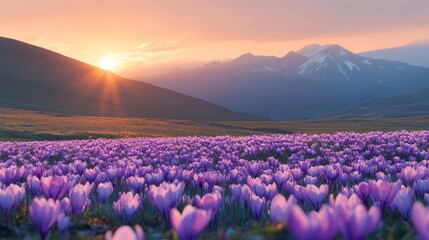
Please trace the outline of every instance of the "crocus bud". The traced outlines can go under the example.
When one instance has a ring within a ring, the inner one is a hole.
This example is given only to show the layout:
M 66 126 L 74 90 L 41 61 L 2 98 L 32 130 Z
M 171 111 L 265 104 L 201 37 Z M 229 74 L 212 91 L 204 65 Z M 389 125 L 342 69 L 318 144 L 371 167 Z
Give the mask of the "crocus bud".
M 97 188 L 98 197 L 102 203 L 108 202 L 107 201 L 110 197 L 113 192 L 113 186 L 111 182 L 107 182 L 105 183 L 100 183 Z

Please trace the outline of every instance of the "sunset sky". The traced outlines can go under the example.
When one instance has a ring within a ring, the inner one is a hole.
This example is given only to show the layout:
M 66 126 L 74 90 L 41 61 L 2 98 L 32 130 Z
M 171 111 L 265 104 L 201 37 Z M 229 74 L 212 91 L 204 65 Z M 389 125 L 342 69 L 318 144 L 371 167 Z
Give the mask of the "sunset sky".
M 117 1 L 105 0 L 101 1 L 87 0 L 59 1 L 55 0 L 0 0 L 0 35 L 44 47 L 97 66 L 101 64 L 110 64 L 114 71 L 124 75 L 134 77 L 157 71 L 154 65 L 166 68 L 178 65 L 186 65 L 215 60 L 229 59 L 250 51 L 254 54 L 284 56 L 289 50 L 297 50 L 306 44 L 317 43 L 322 44 L 337 43 L 355 52 L 403 45 L 420 39 L 429 38 L 429 1 L 425 0 L 362 0 L 358 1 L 336 0 L 203 0 L 169 0 L 161 1 L 127 0 Z

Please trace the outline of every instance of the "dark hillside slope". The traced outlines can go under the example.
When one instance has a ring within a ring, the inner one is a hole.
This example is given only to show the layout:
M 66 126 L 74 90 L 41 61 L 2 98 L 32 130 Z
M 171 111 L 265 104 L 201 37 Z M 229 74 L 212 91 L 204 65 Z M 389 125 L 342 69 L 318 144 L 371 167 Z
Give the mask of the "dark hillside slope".
M 328 114 L 323 116 L 323 118 L 362 118 L 371 117 L 394 118 L 425 116 L 429 116 L 429 88 L 425 88 L 419 90 L 403 94 L 370 101 L 360 104 Z

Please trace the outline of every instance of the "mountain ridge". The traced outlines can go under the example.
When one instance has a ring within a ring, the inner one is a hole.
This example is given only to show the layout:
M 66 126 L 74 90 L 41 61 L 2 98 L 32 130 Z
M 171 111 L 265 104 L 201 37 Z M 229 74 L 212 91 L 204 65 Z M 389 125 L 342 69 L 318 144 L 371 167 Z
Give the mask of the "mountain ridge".
M 429 87 L 414 91 L 365 102 L 334 112 L 317 117 L 323 119 L 340 119 L 377 117 L 375 118 L 397 118 L 415 116 L 429 116 Z
M 200 67 L 143 80 L 151 83 L 209 101 L 237 111 L 267 116 L 277 120 L 294 120 L 310 118 L 321 115 L 363 102 L 406 92 L 429 86 L 429 69 L 395 61 L 365 58 L 338 45 L 333 44 L 325 47 L 310 57 L 303 56 L 296 52 L 292 52 L 282 57 L 268 56 L 256 56 L 252 54 L 245 54 L 229 62 L 220 63 L 209 67 Z
M 380 49 L 359 53 L 360 55 L 371 58 L 378 59 L 384 59 L 404 62 L 412 65 L 424 67 L 429 67 L 429 39 L 423 39 L 418 41 L 417 41 L 401 46 L 390 48 Z
M 166 89 L 138 81 L 125 79 L 111 72 L 106 71 L 82 62 L 42 48 L 9 38 L 0 37 L 0 86 L 0 107 L 6 107 L 29 110 L 52 112 L 71 115 L 107 116 L 116 117 L 135 117 L 216 120 L 257 120 L 266 118 L 234 112 L 220 106 L 192 97 Z

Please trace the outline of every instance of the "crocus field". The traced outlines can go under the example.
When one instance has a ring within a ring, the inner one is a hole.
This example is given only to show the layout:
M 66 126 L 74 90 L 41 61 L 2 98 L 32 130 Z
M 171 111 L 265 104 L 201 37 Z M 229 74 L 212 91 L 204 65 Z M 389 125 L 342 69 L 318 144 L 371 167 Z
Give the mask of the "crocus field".
M 373 132 L 361 134 L 348 132 L 316 135 L 300 134 L 238 137 L 198 137 L 77 140 L 73 141 L 16 142 L 0 142 L 0 239 L 123 239 L 127 240 L 144 239 L 336 239 L 429 239 L 429 172 L 429 131 L 401 132 Z

